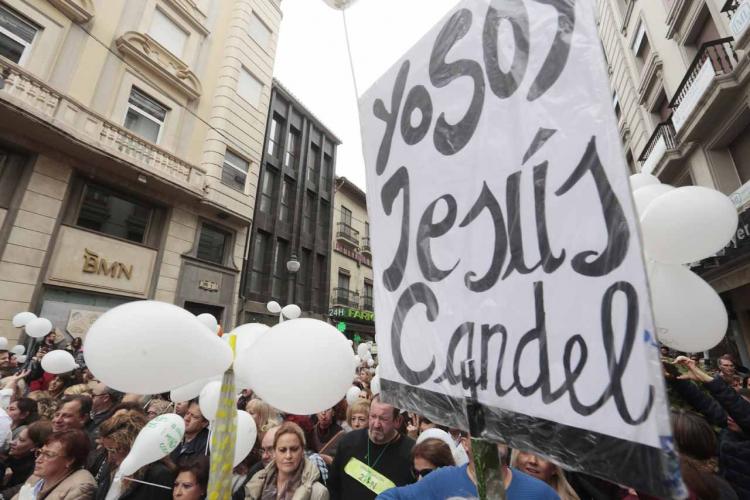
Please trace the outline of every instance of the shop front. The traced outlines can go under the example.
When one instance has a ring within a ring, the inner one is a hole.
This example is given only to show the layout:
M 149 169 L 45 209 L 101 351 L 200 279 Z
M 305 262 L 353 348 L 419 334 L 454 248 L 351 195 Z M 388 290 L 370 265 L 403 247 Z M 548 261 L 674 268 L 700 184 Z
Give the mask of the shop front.
M 336 306 L 329 309 L 329 319 L 347 338 L 353 340 L 356 345 L 363 342 L 375 341 L 375 335 L 374 312 L 352 308 Z

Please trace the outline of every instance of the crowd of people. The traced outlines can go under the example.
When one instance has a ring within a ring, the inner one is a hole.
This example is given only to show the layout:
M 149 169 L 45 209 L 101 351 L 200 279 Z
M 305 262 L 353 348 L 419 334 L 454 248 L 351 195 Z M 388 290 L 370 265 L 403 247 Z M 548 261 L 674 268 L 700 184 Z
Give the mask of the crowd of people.
M 40 358 L 58 346 L 50 336 L 38 344 L 22 367 L 12 352 L 0 350 L 0 459 L 5 474 L 0 475 L 0 500 L 150 500 L 171 499 L 194 500 L 206 498 L 209 476 L 209 423 L 196 400 L 172 402 L 165 393 L 147 396 L 121 393 L 99 381 L 85 367 L 80 340 L 67 346 L 81 367 L 65 375 L 52 375 L 41 369 Z M 238 394 L 237 407 L 250 413 L 259 432 L 251 452 L 233 471 L 232 500 L 320 500 L 477 498 L 477 485 L 471 438 L 463 430 L 446 428 L 418 414 L 402 412 L 371 392 L 374 369 L 363 362 L 352 382 L 359 390 L 359 396 L 313 415 L 284 415 L 247 389 Z M 664 373 L 674 404 L 673 429 L 683 477 L 693 499 L 750 499 L 750 394 L 732 356 L 719 358 L 718 370 L 711 375 L 698 358 L 675 355 L 665 350 L 663 354 Z M 653 498 L 635 490 L 572 471 L 531 451 L 497 446 L 508 499 L 558 499 L 567 500 Z M 141 430 L 153 417 L 172 412 L 184 418 L 184 438 L 170 454 L 120 480 L 117 473 Z

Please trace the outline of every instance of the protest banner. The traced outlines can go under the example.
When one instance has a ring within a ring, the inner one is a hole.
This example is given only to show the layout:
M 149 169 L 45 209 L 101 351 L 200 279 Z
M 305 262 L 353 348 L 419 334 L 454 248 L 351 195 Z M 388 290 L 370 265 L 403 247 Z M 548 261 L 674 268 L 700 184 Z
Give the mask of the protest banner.
M 374 259 L 376 322 L 383 399 L 440 423 L 468 430 L 479 437 L 545 455 L 561 464 L 660 496 L 678 497 L 684 494 L 674 450 L 637 224 L 620 139 L 612 109 L 602 49 L 596 32 L 593 0 L 466 0 L 457 5 L 359 99 Z

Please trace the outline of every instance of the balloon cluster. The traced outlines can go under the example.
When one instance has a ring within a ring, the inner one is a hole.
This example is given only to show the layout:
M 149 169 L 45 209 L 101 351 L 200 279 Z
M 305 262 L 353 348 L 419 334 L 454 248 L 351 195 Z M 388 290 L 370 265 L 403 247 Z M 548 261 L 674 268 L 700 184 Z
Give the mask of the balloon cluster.
M 22 312 L 15 315 L 12 319 L 12 326 L 19 328 L 23 328 L 28 336 L 39 339 L 45 336 L 53 331 L 53 325 L 49 319 L 37 317 L 34 313 L 28 312 Z M 70 372 L 79 367 L 71 354 L 66 351 L 56 350 L 48 353 L 42 358 L 41 363 L 43 369 L 47 372 L 53 374 L 62 374 Z M 25 349 L 24 345 L 17 345 L 11 350 L 16 356 L 17 362 L 22 363 L 26 362 Z M 0 346 L 5 350 L 7 347 L 7 339 L 0 337 L 5 343 L 0 342 Z
M 641 173 L 630 176 L 631 187 L 641 227 L 652 301 L 657 338 L 668 347 L 688 353 L 705 351 L 717 345 L 725 335 L 728 323 L 727 312 L 717 292 L 699 276 L 690 270 L 689 265 L 714 255 L 727 245 L 733 237 L 738 223 L 737 211 L 730 199 L 718 191 L 703 187 L 689 186 L 676 188 L 663 184 L 653 175 Z

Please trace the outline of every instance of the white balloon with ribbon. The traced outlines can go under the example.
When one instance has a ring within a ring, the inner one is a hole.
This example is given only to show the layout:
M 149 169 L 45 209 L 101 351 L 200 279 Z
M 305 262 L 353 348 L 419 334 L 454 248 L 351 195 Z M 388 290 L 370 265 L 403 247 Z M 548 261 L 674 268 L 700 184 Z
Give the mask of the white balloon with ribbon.
M 371 381 L 370 384 L 370 389 L 373 396 L 374 396 L 380 393 L 381 391 L 380 383 L 380 379 L 379 375 L 375 375 Z
M 707 351 L 719 343 L 727 332 L 728 318 L 724 304 L 715 290 L 700 277 L 682 265 L 648 262 L 648 273 L 657 337 L 661 342 L 671 348 L 681 351 L 691 353 Z
M 644 186 L 660 184 L 661 183 L 658 178 L 650 174 L 644 173 L 637 173 L 630 176 L 629 180 L 632 192 Z
M 217 334 L 219 330 L 219 325 L 217 320 L 213 314 L 207 313 L 203 313 L 196 316 L 197 319 L 213 333 Z
M 12 352 L 18 356 L 19 355 L 23 355 L 25 352 L 25 346 L 22 344 L 18 344 L 11 349 L 11 353 Z
M 223 374 L 232 362 L 232 349 L 189 312 L 172 304 L 154 301 L 135 301 L 118 306 L 104 313 L 89 329 L 84 345 L 84 356 L 88 367 L 94 375 L 106 385 L 120 391 L 138 394 L 152 394 L 166 392 L 194 381 Z
M 203 388 L 211 381 L 221 380 L 221 376 L 216 376 L 214 377 L 206 378 L 194 381 L 174 389 L 170 393 L 170 400 L 174 402 L 179 402 L 188 401 L 198 396 Z
M 346 395 L 346 400 L 348 405 L 352 405 L 353 403 L 357 401 L 361 393 L 361 389 L 355 386 L 352 386 L 347 390 Z
M 12 325 L 17 328 L 23 327 L 27 324 L 32 320 L 37 318 L 36 314 L 29 312 L 20 312 L 13 316 L 12 321 Z
M 78 367 L 72 355 L 67 351 L 59 349 L 48 352 L 42 357 L 41 364 L 42 369 L 47 372 L 53 374 L 64 374 L 72 371 Z
M 351 383 L 355 366 L 349 343 L 335 327 L 325 322 L 308 318 L 287 320 L 273 327 L 247 350 L 246 367 L 250 384 L 259 397 L 282 412 L 300 415 L 313 414 L 332 407 L 341 400 Z
M 0 337 L 0 350 L 8 350 L 8 339 L 5 337 Z
M 25 330 L 27 334 L 31 337 L 36 338 L 40 338 L 45 336 L 53 330 L 53 326 L 50 320 L 43 318 L 34 318 L 27 322 L 25 326 Z
M 222 383 L 221 380 L 215 380 L 208 383 L 201 389 L 198 402 L 201 412 L 206 419 L 210 421 L 215 421 L 220 401 L 221 387 Z
M 325 3 L 330 7 L 337 10 L 344 10 L 353 4 L 356 0 L 324 0 Z
M 639 188 L 633 192 L 633 196 L 637 212 L 640 218 L 641 218 L 650 204 L 660 196 L 675 189 L 673 186 L 665 184 L 651 184 Z
M 238 410 L 236 420 L 236 437 L 233 464 L 233 468 L 238 465 L 248 456 L 256 442 L 257 436 L 257 429 L 255 421 L 249 413 L 243 410 Z M 213 451 L 212 444 L 210 441 L 211 450 Z
M 183 418 L 175 414 L 171 413 L 157 416 L 152 420 L 140 431 L 133 444 L 130 451 L 121 464 L 117 473 L 117 477 L 128 476 L 134 473 L 144 466 L 161 459 L 173 451 L 181 442 L 184 436 L 185 428 Z

